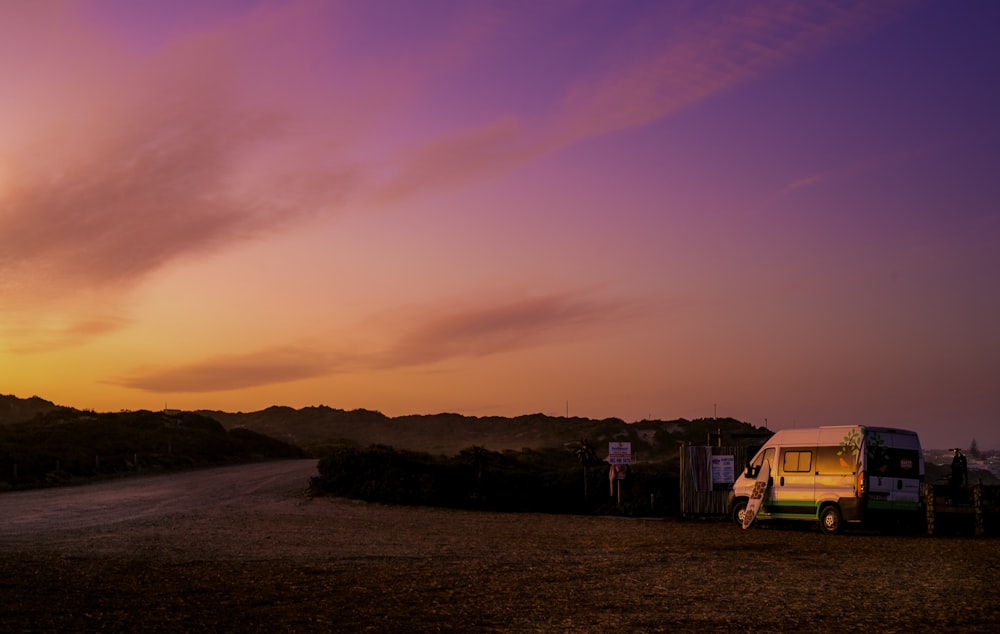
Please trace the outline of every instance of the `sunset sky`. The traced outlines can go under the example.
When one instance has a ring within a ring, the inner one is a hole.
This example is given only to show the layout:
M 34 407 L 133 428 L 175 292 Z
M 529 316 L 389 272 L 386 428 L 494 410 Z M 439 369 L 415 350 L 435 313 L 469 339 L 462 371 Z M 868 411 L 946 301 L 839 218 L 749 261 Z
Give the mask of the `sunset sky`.
M 0 3 L 0 393 L 104 411 L 171 408 L 252 411 L 275 405 L 378 409 L 388 415 L 447 412 L 478 416 L 535 413 L 635 420 L 725 416 L 776 429 L 853 423 L 915 428 L 927 447 L 1000 446 L 1000 1 L 638 1 L 506 0 L 497 2 L 248 0 L 215 1 L 53 0 Z

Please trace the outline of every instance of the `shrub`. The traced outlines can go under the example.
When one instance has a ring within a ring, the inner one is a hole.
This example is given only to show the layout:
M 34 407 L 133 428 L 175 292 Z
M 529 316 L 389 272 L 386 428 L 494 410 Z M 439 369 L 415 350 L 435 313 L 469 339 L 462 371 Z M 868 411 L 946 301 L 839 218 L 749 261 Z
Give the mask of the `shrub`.
M 448 457 L 395 449 L 385 445 L 374 445 L 366 449 L 347 447 L 331 448 L 318 464 L 319 475 L 311 481 L 314 494 L 325 494 L 390 504 L 428 505 L 501 511 L 565 513 L 597 512 L 650 515 L 663 514 L 676 505 L 676 492 L 677 476 L 662 468 L 644 468 L 635 470 L 625 484 L 622 506 L 608 497 L 607 471 L 599 468 L 588 469 L 588 499 L 585 500 L 581 465 L 573 453 L 557 450 L 532 450 L 493 452 L 477 447 L 464 450 L 456 456 Z M 660 502 L 651 505 L 650 492 Z

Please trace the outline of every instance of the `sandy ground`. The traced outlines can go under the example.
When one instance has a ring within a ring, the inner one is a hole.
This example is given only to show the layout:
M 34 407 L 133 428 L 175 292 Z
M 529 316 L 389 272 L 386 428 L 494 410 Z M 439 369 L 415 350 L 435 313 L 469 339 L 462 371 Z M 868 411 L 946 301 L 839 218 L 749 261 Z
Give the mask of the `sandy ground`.
M 885 536 L 870 534 L 822 535 L 815 530 L 783 527 L 741 529 L 725 522 L 481 513 L 410 507 L 393 507 L 305 496 L 308 479 L 316 473 L 314 461 L 284 461 L 0 495 L 0 631 L 508 631 L 512 632 L 667 631 L 997 631 L 1000 626 L 1000 540 L 965 537 Z

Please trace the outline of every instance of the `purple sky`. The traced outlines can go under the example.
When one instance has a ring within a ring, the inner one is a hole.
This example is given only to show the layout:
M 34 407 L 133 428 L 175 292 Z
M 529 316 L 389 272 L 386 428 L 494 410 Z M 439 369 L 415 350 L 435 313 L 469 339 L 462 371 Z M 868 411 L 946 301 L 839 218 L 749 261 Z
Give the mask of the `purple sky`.
M 0 70 L 7 84 L 0 102 L 0 391 L 102 410 L 172 407 L 252 411 L 273 404 L 374 408 L 391 415 L 451 411 L 472 415 L 564 414 L 625 419 L 730 416 L 772 428 L 853 423 L 913 427 L 930 447 L 1000 447 L 1000 177 L 1000 37 L 1000 2 L 324 2 L 307 0 L 149 3 L 93 0 L 4 4 L 0 9 Z

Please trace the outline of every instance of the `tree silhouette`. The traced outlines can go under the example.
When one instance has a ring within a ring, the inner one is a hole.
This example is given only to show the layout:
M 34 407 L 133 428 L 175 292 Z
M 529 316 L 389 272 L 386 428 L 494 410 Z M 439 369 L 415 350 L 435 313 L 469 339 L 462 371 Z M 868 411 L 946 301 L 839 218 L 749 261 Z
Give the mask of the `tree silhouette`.
M 981 451 L 979 450 L 977 441 L 974 437 L 969 445 L 968 455 L 979 460 L 982 456 Z
M 580 438 L 579 445 L 575 453 L 583 468 L 584 497 L 585 501 L 589 501 L 589 489 L 588 485 L 589 475 L 589 466 L 597 462 L 596 456 L 592 447 L 585 438 Z
M 483 487 L 489 452 L 483 447 L 477 445 L 459 452 L 471 466 L 475 474 L 475 483 L 474 498 L 478 501 L 482 501 L 484 497 Z

